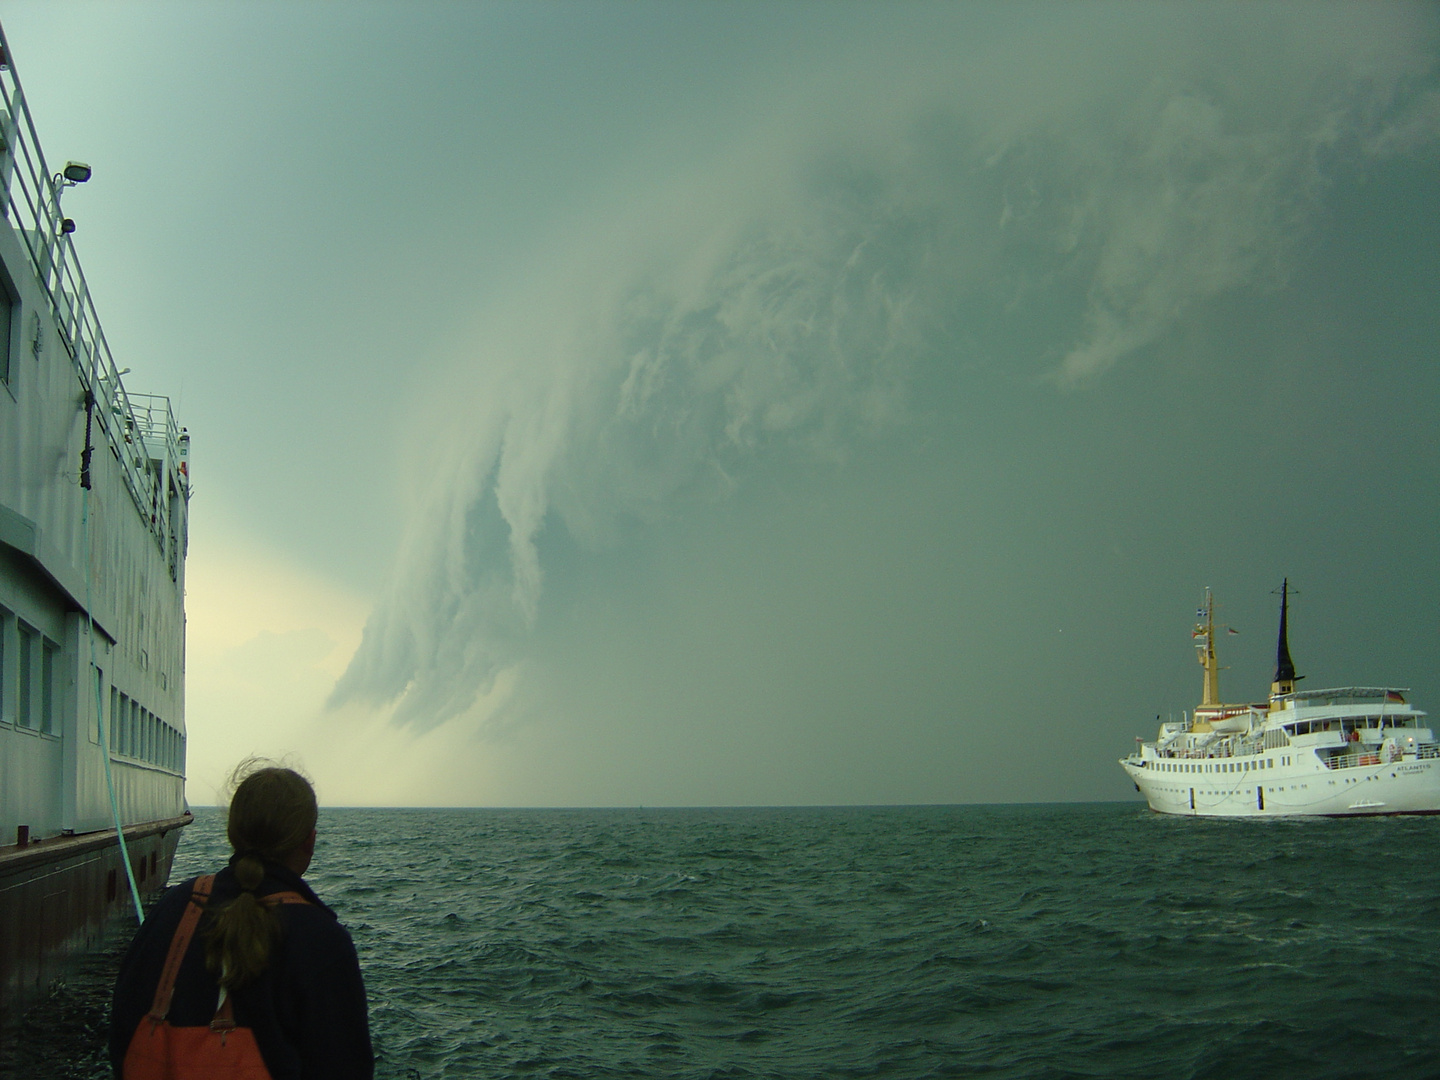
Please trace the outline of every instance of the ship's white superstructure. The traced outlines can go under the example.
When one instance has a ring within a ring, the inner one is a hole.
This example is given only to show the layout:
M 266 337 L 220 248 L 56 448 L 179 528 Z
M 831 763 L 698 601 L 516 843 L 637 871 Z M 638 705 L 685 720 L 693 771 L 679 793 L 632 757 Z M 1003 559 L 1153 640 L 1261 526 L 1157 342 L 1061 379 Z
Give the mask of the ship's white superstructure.
M 1188 717 L 1162 724 L 1155 741 L 1140 741 L 1135 752 L 1119 762 L 1155 811 L 1203 816 L 1440 814 L 1440 749 L 1423 713 L 1406 701 L 1404 687 L 1347 687 L 1298 692 L 1287 640 L 1288 583 L 1282 587 L 1282 608 L 1276 672 L 1269 701 L 1258 704 L 1223 704 L 1218 701 L 1218 666 L 1215 660 L 1213 606 L 1208 590 L 1195 635 L 1205 678 L 1201 705 Z
M 64 972 L 66 960 L 102 938 L 110 919 L 166 883 L 181 827 L 190 820 L 184 797 L 184 600 L 189 488 L 188 436 L 176 423 L 167 399 L 130 393 L 108 345 L 72 240 L 76 223 L 62 211 L 63 194 L 91 177 L 90 166 L 72 160 L 59 170 L 46 163 L 5 36 L 0 30 L 0 1023 L 6 1022 Z

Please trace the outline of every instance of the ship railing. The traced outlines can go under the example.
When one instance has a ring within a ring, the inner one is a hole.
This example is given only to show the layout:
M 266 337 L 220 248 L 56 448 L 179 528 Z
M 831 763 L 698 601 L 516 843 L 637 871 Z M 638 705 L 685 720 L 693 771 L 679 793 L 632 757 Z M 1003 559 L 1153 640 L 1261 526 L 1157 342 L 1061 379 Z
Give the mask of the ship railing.
M 188 480 L 180 471 L 180 434 L 166 399 L 127 393 L 102 327 L 59 206 L 63 179 L 48 166 L 3 32 L 0 27 L 0 215 L 8 221 L 50 306 L 50 315 L 60 341 L 75 368 L 82 389 L 91 395 L 92 423 L 120 463 L 123 479 L 141 516 L 162 551 L 174 546 L 167 483 L 174 483 L 178 494 L 188 496 Z M 37 357 L 44 345 L 38 322 L 33 334 L 23 335 Z
M 1404 755 L 1391 756 L 1377 751 L 1340 754 L 1322 758 L 1327 768 L 1334 770 L 1394 764 L 1402 760 Z M 1426 756 L 1422 754 L 1416 756 Z

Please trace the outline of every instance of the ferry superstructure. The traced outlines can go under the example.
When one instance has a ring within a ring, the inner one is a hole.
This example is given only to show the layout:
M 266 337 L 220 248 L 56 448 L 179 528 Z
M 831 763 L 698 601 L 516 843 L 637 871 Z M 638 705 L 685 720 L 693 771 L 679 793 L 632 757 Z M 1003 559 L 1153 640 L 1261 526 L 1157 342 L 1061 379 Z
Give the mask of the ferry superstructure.
M 177 426 L 167 399 L 128 392 L 104 334 L 72 244 L 75 223 L 61 211 L 64 191 L 89 179 L 90 167 L 73 161 L 54 171 L 45 160 L 4 33 L 0 30 L 0 452 L 0 1022 L 7 1021 L 63 972 L 67 958 L 95 942 L 111 919 L 166 882 L 181 827 L 190 820 L 184 797 L 184 595 L 189 491 L 188 435 Z
M 1299 815 L 1343 816 L 1440 813 L 1440 748 L 1422 713 L 1406 700 L 1404 687 L 1347 687 L 1297 692 L 1297 677 L 1287 644 L 1288 579 L 1282 586 L 1276 669 L 1268 702 L 1256 704 L 1222 704 L 1219 699 L 1212 596 L 1207 589 L 1194 635 L 1204 676 L 1201 704 L 1186 718 L 1161 724 L 1156 740 L 1143 742 L 1120 764 L 1155 811 L 1196 816 L 1253 817 Z

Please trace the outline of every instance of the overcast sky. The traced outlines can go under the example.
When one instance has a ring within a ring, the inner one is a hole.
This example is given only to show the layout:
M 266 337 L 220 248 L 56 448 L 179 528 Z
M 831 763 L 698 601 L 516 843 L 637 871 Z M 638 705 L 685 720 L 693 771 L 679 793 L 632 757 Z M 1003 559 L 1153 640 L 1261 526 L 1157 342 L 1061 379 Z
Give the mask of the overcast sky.
M 193 437 L 187 710 L 191 801 L 208 803 L 229 766 L 248 753 L 298 754 L 328 803 L 526 805 L 877 803 L 1115 799 L 1134 795 L 1115 761 L 1201 689 L 1189 632 L 1206 585 L 1220 600 L 1224 697 L 1253 701 L 1269 688 L 1280 579 L 1297 585 L 1290 646 L 1307 685 L 1409 685 L 1421 706 L 1440 710 L 1440 354 L 1440 10 L 1434 6 L 725 3 L 8 3 L 0 14 L 49 159 L 89 161 L 94 180 L 65 194 L 80 257 L 129 388 L 168 394 Z

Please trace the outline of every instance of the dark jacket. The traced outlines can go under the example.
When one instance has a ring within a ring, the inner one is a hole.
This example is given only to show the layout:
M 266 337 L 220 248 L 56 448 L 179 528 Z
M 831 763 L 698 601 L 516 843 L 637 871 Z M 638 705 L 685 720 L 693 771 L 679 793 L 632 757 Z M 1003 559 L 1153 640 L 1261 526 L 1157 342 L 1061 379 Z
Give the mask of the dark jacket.
M 285 932 L 264 975 L 233 993 L 236 1023 L 251 1029 L 273 1080 L 367 1080 L 373 1076 L 374 1059 L 369 1034 L 366 994 L 353 942 L 332 911 L 322 904 L 302 878 L 284 867 L 267 863 L 258 895 L 290 890 L 306 898 L 311 904 L 283 904 L 276 909 Z M 113 1001 L 109 1052 L 117 1079 L 132 1035 L 149 1010 L 169 946 L 191 892 L 192 879 L 169 889 L 159 900 L 136 935 L 119 971 Z M 208 918 L 203 918 L 179 972 L 168 1020 L 174 1026 L 208 1025 L 216 1008 L 218 988 L 203 959 Z M 240 890 L 232 867 L 219 871 L 207 908 L 215 909 L 238 896 Z

